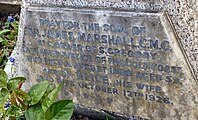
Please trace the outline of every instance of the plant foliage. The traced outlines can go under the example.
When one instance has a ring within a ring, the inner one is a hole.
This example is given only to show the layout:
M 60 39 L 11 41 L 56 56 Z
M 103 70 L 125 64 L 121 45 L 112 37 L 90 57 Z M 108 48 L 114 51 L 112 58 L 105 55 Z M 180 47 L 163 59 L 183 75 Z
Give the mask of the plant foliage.
M 54 85 L 47 81 L 42 81 L 32 86 L 28 92 L 26 92 L 20 89 L 21 85 L 26 79 L 23 77 L 17 77 L 9 79 L 4 71 L 0 69 L 0 84 L 1 82 L 0 89 L 0 113 L 2 113 L 1 119 L 5 119 L 7 117 L 14 119 L 18 118 L 16 119 L 24 118 L 28 120 L 69 120 L 71 117 L 73 113 L 74 109 L 74 104 L 72 100 L 64 100 L 56 101 L 56 99 L 63 85 L 63 83 L 62 83 L 56 87 Z
M 8 60 L 8 58 L 16 45 L 18 32 L 19 20 L 19 16 L 17 15 L 13 16 L 15 17 L 9 16 L 6 18 L 1 18 L 0 23 L 0 67 L 2 70 L 5 66 Z

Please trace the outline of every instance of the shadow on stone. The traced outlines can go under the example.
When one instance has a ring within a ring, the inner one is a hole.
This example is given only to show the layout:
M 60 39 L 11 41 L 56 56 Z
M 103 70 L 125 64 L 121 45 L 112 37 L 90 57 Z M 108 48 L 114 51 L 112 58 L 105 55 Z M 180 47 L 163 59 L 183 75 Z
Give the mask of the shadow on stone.
M 8 4 L 0 3 L 0 15 L 13 14 L 20 13 L 21 7 L 20 5 L 16 5 Z

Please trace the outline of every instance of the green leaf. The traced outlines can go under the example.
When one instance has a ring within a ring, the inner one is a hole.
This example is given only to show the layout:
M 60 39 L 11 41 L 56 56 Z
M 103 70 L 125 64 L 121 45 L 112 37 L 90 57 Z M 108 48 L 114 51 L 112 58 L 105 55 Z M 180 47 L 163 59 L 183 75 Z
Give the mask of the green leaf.
M 21 111 L 20 108 L 14 105 L 11 105 L 6 112 L 6 115 L 9 116 L 16 116 L 20 115 Z
M 23 100 L 23 102 L 29 101 L 31 99 L 28 93 L 25 92 L 19 89 L 18 89 L 14 90 L 14 91 L 17 97 Z
M 0 43 L 4 42 L 4 40 L 1 36 L 0 39 Z
M 25 110 L 27 109 L 28 103 L 31 99 L 29 95 L 30 94 L 28 94 L 25 92 L 19 89 L 15 89 L 13 92 L 15 93 L 16 97 L 16 99 L 18 103 L 17 105 L 18 105 Z
M 3 110 L 4 112 L 4 107 L 5 101 L 6 103 L 9 97 L 8 95 L 6 96 L 2 96 L 4 95 L 0 94 L 0 112 L 1 114 Z
M 5 27 L 8 28 L 9 28 L 10 24 L 8 21 L 5 23 Z
M 40 104 L 36 104 L 38 105 L 30 106 L 26 112 L 25 111 L 25 116 L 27 120 L 45 120 L 44 112 Z
M 41 82 L 40 82 L 36 84 L 31 87 L 28 93 L 30 95 L 31 99 L 30 105 L 34 105 L 38 103 L 43 96 L 48 86 L 48 81 L 43 81 Z
M 7 79 L 7 75 L 5 71 L 0 69 L 0 88 L 6 87 Z
M 73 104 L 72 100 L 62 100 L 58 101 L 52 104 L 47 110 L 45 114 L 45 116 L 46 120 L 70 120 L 71 117 L 73 113 L 74 109 L 74 102 Z
M 3 58 L 4 57 L 0 56 L 0 64 L 2 65 Z
M 62 87 L 64 83 L 62 83 L 57 87 L 50 93 L 49 93 L 47 97 L 43 100 L 42 105 L 43 110 L 46 111 L 49 106 L 54 103 L 58 95 L 58 94 L 62 88 Z
M 4 41 L 4 45 L 8 47 L 9 47 L 8 44 L 9 43 L 7 39 L 5 37 Z
M 14 38 L 13 32 L 10 32 L 9 36 L 8 34 L 7 36 L 9 40 L 13 40 Z
M 11 31 L 8 29 L 2 29 L 4 30 L 0 31 L 0 36 L 5 34 L 6 33 Z
M 15 30 L 16 29 L 18 28 L 19 22 L 18 21 L 15 21 L 11 23 Z
M 19 84 L 22 82 L 25 82 L 26 80 L 26 78 L 24 77 L 17 77 L 13 78 L 9 80 L 7 85 L 8 89 L 12 91 L 13 90 L 17 89 Z
M 5 88 L 2 88 L 1 90 L 1 94 L 4 98 L 5 97 L 10 95 L 9 91 Z
M 55 85 L 51 83 L 49 83 L 48 87 L 43 96 L 41 100 L 40 99 L 41 102 L 47 97 L 49 93 L 53 91 L 55 89 Z
M 10 94 L 10 101 L 12 105 L 17 105 L 15 106 L 19 105 L 17 103 L 17 97 L 14 91 Z

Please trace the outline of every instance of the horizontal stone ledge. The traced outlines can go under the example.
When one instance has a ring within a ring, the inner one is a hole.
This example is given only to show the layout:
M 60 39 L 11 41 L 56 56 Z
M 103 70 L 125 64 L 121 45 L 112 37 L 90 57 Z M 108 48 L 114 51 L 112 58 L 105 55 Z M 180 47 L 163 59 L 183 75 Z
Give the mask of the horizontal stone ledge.
M 57 6 L 62 7 L 60 6 L 65 7 L 65 6 L 67 7 L 84 8 L 95 8 L 112 9 L 117 10 L 115 9 L 122 10 L 140 11 L 150 12 L 154 12 L 163 11 L 163 4 L 158 0 L 154 0 L 137 2 L 132 0 L 133 1 L 128 0 L 124 1 L 112 0 L 106 0 L 102 1 L 96 0 L 61 0 L 57 1 L 49 0 L 48 1 L 44 0 L 25 0 L 25 4 L 29 6 L 45 6 L 52 7 Z
M 22 5 L 22 0 L 1 0 L 0 3 L 1 4 L 5 4 L 18 5 Z

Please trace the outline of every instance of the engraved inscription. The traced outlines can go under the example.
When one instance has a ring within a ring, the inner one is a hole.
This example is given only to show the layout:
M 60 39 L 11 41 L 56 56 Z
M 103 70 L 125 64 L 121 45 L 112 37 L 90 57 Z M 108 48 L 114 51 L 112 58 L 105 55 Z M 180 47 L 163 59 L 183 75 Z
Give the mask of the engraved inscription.
M 41 73 L 37 73 L 35 74 L 37 81 L 46 80 L 59 83 L 64 81 L 64 89 L 62 93 L 64 96 L 77 99 L 80 104 L 90 106 L 93 104 L 106 108 L 105 103 L 109 106 L 116 103 L 120 99 L 126 102 L 130 102 L 131 100 L 135 100 L 136 104 L 153 104 L 170 106 L 174 105 L 174 97 L 168 94 L 173 90 L 179 91 L 182 85 L 182 82 L 184 78 L 182 70 L 183 68 L 178 64 L 169 62 L 173 51 L 170 40 L 168 39 L 164 30 L 160 22 L 160 16 L 156 15 L 151 17 L 147 15 L 135 15 L 131 14 L 127 17 L 116 16 L 115 14 L 104 16 L 104 13 L 98 14 L 74 12 L 72 14 L 76 17 L 70 17 L 69 12 L 62 13 L 54 12 L 53 13 L 39 12 L 33 13 L 28 11 L 29 17 L 37 15 L 34 19 L 35 23 L 27 22 L 24 29 L 25 35 L 21 50 L 26 57 L 29 64 L 36 64 L 42 66 Z M 52 17 L 46 17 L 46 14 L 50 15 Z M 57 13 L 61 18 L 56 17 Z M 84 100 L 89 101 L 86 104 Z

